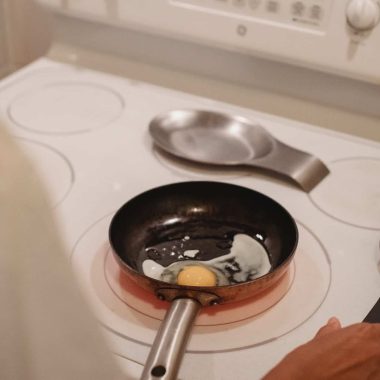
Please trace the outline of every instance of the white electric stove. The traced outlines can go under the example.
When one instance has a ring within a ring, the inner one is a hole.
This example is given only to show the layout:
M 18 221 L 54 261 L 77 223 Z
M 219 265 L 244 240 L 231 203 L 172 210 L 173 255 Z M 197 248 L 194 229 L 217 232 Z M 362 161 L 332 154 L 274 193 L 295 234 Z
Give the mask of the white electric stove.
M 36 165 L 49 190 L 50 198 L 66 243 L 68 255 L 114 353 L 123 363 L 126 373 L 135 377 L 140 373 L 161 320 L 168 306 L 129 282 L 121 272 L 110 251 L 108 229 L 111 218 L 117 209 L 132 197 L 148 189 L 173 182 L 197 180 L 221 181 L 241 185 L 266 194 L 282 204 L 296 219 L 301 234 L 293 266 L 279 286 L 286 291 L 282 298 L 274 291 L 258 302 L 250 300 L 231 305 L 205 309 L 199 316 L 187 349 L 179 377 L 186 380 L 213 379 L 259 379 L 290 350 L 310 339 L 329 317 L 338 316 L 344 325 L 361 321 L 378 299 L 380 286 L 380 144 L 263 113 L 117 76 L 42 58 L 2 81 L 0 88 L 0 109 L 11 133 Z M 163 153 L 155 148 L 148 132 L 148 124 L 157 114 L 170 110 L 183 108 L 212 110 L 243 116 L 259 124 L 281 141 L 318 156 L 332 172 L 309 194 L 290 184 L 248 168 L 228 168 L 194 164 Z

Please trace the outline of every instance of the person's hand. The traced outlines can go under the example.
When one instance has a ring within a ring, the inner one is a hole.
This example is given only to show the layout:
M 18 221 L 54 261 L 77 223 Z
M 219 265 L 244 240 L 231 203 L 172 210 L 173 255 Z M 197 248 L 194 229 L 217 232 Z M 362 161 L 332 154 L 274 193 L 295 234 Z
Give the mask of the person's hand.
M 359 323 L 343 328 L 341 326 L 339 320 L 335 318 L 331 318 L 326 325 L 321 328 L 313 339 L 307 343 L 297 348 L 286 356 L 283 360 L 266 375 L 262 380 L 368 380 L 380 380 L 380 324 Z

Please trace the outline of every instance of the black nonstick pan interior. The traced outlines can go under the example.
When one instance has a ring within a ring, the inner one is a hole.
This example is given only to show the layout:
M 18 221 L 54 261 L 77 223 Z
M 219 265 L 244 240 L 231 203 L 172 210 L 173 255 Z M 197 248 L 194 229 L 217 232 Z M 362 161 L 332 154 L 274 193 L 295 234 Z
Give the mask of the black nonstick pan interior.
M 146 258 L 146 248 L 163 241 L 187 234 L 190 228 L 198 236 L 213 234 L 219 228 L 222 235 L 231 230 L 241 231 L 254 237 L 259 236 L 263 238 L 262 243 L 268 251 L 273 268 L 278 267 L 288 260 L 297 242 L 296 226 L 289 214 L 281 205 L 262 194 L 246 188 L 225 183 L 213 182 L 183 182 L 160 187 L 143 193 L 129 201 L 117 212 L 112 221 L 110 232 L 110 241 L 120 260 L 131 269 L 142 274 L 141 262 Z M 208 260 L 223 253 L 216 248 L 207 250 L 199 259 Z M 157 258 L 157 262 L 166 266 L 177 259 L 168 257 Z

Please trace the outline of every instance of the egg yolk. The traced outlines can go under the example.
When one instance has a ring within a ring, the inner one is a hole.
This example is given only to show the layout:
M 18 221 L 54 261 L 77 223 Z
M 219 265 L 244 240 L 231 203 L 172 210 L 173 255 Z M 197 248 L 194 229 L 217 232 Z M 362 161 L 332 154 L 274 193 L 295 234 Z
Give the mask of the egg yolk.
M 177 277 L 177 284 L 187 286 L 215 286 L 217 282 L 216 275 L 210 270 L 203 266 L 193 265 L 195 266 L 187 266 L 182 269 L 179 273 Z

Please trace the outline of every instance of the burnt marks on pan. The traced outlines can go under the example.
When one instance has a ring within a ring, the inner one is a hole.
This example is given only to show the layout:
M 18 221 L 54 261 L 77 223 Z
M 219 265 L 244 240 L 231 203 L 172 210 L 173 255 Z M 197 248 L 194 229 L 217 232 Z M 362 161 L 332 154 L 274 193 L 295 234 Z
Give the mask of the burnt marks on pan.
M 224 267 L 228 272 L 232 274 L 232 275 L 241 271 L 240 265 L 234 260 L 233 259 L 231 260 L 227 260 L 225 263 Z
M 148 248 L 145 249 L 145 250 L 147 258 L 152 259 L 150 260 L 159 261 L 162 257 L 162 252 L 156 248 L 152 247 Z
M 235 275 L 242 272 L 242 270 L 238 262 L 237 262 L 233 259 L 232 259 L 224 262 L 224 266 L 225 272 L 229 273 L 228 279 L 230 284 L 233 284 L 238 283 L 234 278 Z M 247 278 L 243 281 L 245 281 L 249 280 L 249 276 L 247 276 Z
M 222 250 L 227 250 L 231 249 L 232 245 L 232 240 L 222 239 L 224 240 L 217 241 L 216 243 L 216 247 Z

